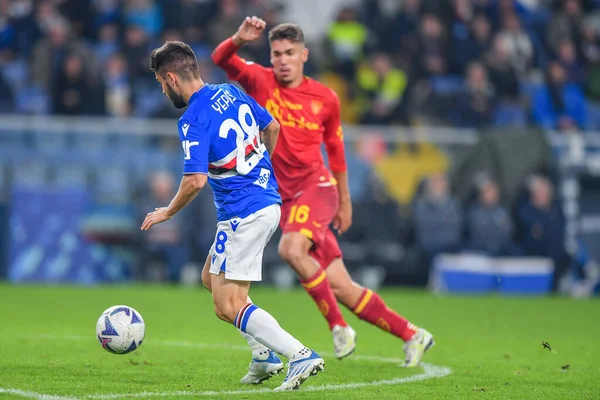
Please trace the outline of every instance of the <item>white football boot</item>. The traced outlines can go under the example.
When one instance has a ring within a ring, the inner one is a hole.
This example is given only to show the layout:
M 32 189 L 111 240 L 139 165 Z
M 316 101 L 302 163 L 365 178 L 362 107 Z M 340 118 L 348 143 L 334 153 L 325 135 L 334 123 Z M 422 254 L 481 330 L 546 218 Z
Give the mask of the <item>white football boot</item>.
M 277 391 L 286 391 L 299 389 L 300 385 L 310 377 L 315 376 L 320 372 L 324 372 L 324 361 L 315 351 L 305 348 L 294 355 L 288 364 L 288 371 L 285 379 L 282 385 L 274 390 Z
M 356 332 L 349 326 L 343 327 L 337 324 L 332 330 L 335 354 L 338 359 L 341 359 L 348 356 L 352 354 L 356 347 Z
M 403 347 L 405 354 L 405 362 L 404 367 L 415 367 L 419 365 L 422 358 L 426 351 L 430 349 L 435 344 L 431 333 L 422 328 L 418 328 L 417 331 L 410 340 L 405 343 Z
M 282 372 L 285 368 L 283 363 L 276 353 L 270 350 L 267 358 L 261 359 L 254 357 L 250 363 L 248 372 L 241 380 L 241 384 L 259 384 Z

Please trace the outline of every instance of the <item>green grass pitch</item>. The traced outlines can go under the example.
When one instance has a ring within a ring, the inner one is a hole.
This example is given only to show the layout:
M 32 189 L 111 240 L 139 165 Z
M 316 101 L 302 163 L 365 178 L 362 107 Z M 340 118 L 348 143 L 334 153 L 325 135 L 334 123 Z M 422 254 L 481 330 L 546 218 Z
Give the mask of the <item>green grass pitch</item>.
M 426 368 L 402 369 L 397 364 L 403 357 L 400 340 L 345 313 L 358 334 L 358 346 L 354 355 L 340 362 L 332 356 L 332 342 L 326 324 L 308 296 L 300 290 L 282 293 L 266 287 L 255 287 L 251 292 L 254 302 L 272 313 L 284 327 L 307 345 L 323 353 L 326 363 L 324 373 L 306 382 L 298 392 L 280 394 L 269 392 L 284 380 L 281 375 L 261 385 L 249 387 L 237 383 L 246 371 L 250 356 L 241 337 L 234 328 L 214 317 L 210 296 L 204 289 L 150 286 L 82 287 L 0 286 L 0 398 L 72 399 L 163 398 L 268 399 L 272 398 L 339 399 L 600 399 L 599 357 L 600 303 L 596 300 L 578 301 L 560 298 L 526 299 L 518 298 L 442 296 L 400 289 L 386 289 L 381 294 L 390 306 L 433 333 L 437 343 L 425 357 Z M 114 355 L 103 350 L 95 337 L 95 322 L 103 310 L 115 304 L 125 304 L 137 309 L 145 319 L 147 330 L 146 338 L 139 350 L 127 355 Z M 552 351 L 542 347 L 543 340 L 551 345 Z

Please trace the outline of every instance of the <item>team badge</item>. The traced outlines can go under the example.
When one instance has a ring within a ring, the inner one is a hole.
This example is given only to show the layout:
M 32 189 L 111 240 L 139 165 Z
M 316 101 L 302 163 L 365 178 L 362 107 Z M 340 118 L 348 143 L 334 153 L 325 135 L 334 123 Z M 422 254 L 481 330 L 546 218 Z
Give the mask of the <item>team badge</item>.
M 317 115 L 319 114 L 323 107 L 323 103 L 321 101 L 315 100 L 311 100 L 311 109 L 314 114 Z

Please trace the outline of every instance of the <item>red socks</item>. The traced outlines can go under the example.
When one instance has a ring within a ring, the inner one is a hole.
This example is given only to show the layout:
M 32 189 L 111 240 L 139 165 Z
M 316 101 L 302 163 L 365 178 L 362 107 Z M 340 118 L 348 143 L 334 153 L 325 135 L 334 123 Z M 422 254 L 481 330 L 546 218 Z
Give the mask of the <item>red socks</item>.
M 353 311 L 359 318 L 379 327 L 383 330 L 389 332 L 405 341 L 410 340 L 418 328 L 392 310 L 387 307 L 385 303 L 378 294 L 368 289 L 364 289 Z M 336 325 L 347 326 L 339 307 L 324 270 L 320 269 L 312 276 L 308 279 L 301 282 L 304 288 L 313 299 L 321 312 L 326 319 L 331 330 Z
M 330 329 L 337 325 L 344 327 L 347 325 L 341 313 L 335 296 L 332 290 L 324 270 L 319 269 L 313 276 L 306 280 L 301 281 L 302 285 L 307 292 L 313 299 L 321 312 L 327 321 Z
M 378 294 L 368 289 L 364 289 L 353 311 L 359 318 L 379 327 L 383 330 L 389 332 L 405 341 L 409 341 L 416 332 L 417 328 L 405 319 L 389 308 L 386 305 Z

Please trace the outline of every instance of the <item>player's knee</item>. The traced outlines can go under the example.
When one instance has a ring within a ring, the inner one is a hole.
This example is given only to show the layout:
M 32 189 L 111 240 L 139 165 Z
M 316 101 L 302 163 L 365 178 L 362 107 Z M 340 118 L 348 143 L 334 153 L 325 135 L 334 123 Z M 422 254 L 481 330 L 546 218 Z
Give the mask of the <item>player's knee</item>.
M 289 263 L 293 265 L 297 263 L 304 257 L 309 253 L 303 244 L 303 243 L 298 240 L 294 240 L 290 237 L 286 238 L 283 238 L 279 244 L 279 248 L 278 249 L 280 257 Z

